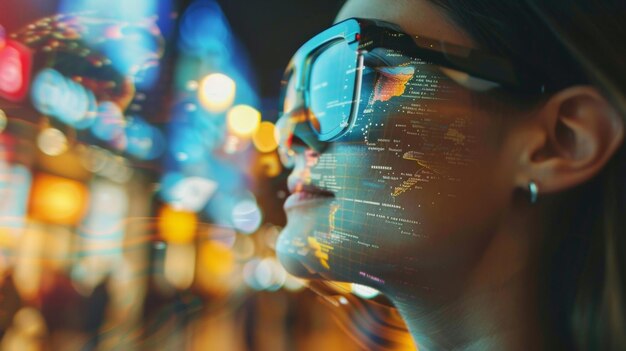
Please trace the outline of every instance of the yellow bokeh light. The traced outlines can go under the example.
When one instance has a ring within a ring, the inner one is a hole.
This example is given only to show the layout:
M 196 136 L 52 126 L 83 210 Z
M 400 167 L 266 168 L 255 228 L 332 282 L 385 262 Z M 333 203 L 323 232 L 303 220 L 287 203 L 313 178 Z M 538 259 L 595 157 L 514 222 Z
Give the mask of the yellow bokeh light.
M 258 160 L 258 166 L 261 173 L 267 177 L 274 177 L 279 176 L 283 169 L 279 156 L 275 153 L 271 153 L 269 154 L 265 154 L 260 156 Z
M 164 275 L 168 283 L 177 289 L 184 290 L 189 288 L 193 283 L 195 272 L 196 253 L 195 246 L 191 244 L 185 244 L 181 245 L 177 244 L 167 245 L 164 263 Z
M 227 120 L 229 131 L 240 137 L 251 137 L 256 132 L 260 125 L 261 119 L 261 113 L 252 107 L 247 105 L 238 105 L 229 110 L 227 116 Z
M 39 133 L 37 140 L 37 144 L 40 150 L 45 154 L 51 156 L 58 156 L 62 154 L 67 151 L 68 147 L 68 142 L 67 138 L 63 132 L 57 129 L 53 128 L 46 128 Z
M 278 142 L 276 128 L 274 124 L 266 121 L 261 123 L 253 137 L 253 142 L 258 151 L 264 153 L 268 153 L 274 151 L 278 146 Z
M 233 272 L 235 267 L 234 254 L 226 245 L 220 242 L 212 241 L 206 241 L 199 248 L 199 267 L 203 274 L 207 274 L 213 278 L 225 278 Z
M 206 76 L 201 82 L 198 91 L 198 97 L 203 107 L 211 112 L 222 112 L 229 108 L 234 102 L 236 91 L 236 83 L 229 77 L 220 73 L 214 73 Z
M 169 206 L 164 206 L 160 212 L 158 222 L 158 227 L 160 235 L 166 242 L 176 244 L 184 244 L 192 242 L 196 234 L 197 224 L 197 218 L 195 213 L 175 209 Z
M 64 178 L 48 175 L 40 174 L 35 179 L 31 193 L 30 210 L 31 215 L 36 219 L 46 222 L 65 225 L 75 225 L 81 218 L 86 208 L 88 195 L 86 187 L 82 184 L 76 181 Z

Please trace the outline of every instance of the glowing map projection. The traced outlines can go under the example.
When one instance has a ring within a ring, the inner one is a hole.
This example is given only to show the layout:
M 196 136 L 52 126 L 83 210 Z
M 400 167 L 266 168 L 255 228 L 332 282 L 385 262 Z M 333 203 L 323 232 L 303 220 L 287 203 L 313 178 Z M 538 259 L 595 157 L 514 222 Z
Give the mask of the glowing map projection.
M 377 70 L 379 76 L 374 87 L 374 93 L 372 98 L 374 102 L 385 102 L 394 97 L 402 96 L 406 90 L 406 86 L 411 78 L 413 77 L 415 70 L 413 67 L 383 67 Z
M 389 51 L 376 53 L 373 58 L 366 58 L 359 109 L 347 132 L 318 153 L 295 151 L 295 167 L 290 177 L 294 189 L 322 191 L 333 195 L 286 208 L 288 222 L 278 241 L 278 252 L 284 264 L 299 275 L 351 282 L 369 286 L 384 292 L 390 283 L 415 285 L 421 289 L 419 280 L 408 282 L 402 280 L 414 275 L 424 261 L 433 260 L 427 247 L 438 240 L 431 233 L 446 227 L 439 220 L 446 217 L 440 214 L 455 201 L 464 168 L 472 165 L 471 149 L 476 140 L 467 106 L 472 103 L 469 93 L 448 77 L 437 67 L 420 60 L 411 60 Z

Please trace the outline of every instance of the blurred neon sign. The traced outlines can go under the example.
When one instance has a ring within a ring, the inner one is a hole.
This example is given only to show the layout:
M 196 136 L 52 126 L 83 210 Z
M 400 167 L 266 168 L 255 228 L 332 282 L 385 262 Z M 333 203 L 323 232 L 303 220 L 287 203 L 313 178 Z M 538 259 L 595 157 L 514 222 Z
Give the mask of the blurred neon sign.
M 7 41 L 5 46 L 0 49 L 0 97 L 10 101 L 22 101 L 27 94 L 32 66 L 32 56 L 30 50 L 21 44 L 14 41 Z

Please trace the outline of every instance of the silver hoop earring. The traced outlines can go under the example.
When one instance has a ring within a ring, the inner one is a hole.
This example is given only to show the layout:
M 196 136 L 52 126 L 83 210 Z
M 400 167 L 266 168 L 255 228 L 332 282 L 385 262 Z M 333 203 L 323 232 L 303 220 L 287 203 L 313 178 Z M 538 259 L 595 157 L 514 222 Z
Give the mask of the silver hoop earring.
M 528 185 L 528 187 L 530 198 L 530 202 L 531 204 L 535 204 L 537 202 L 538 198 L 538 189 L 537 185 L 534 181 L 530 181 Z

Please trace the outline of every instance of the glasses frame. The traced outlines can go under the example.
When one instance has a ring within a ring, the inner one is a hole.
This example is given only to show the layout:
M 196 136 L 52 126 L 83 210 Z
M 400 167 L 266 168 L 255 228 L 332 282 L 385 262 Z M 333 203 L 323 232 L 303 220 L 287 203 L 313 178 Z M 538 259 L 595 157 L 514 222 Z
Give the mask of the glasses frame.
M 311 128 L 320 141 L 332 141 L 341 137 L 355 121 L 360 101 L 364 54 L 376 48 L 382 48 L 394 50 L 407 57 L 423 60 L 432 64 L 465 73 L 472 77 L 492 82 L 506 89 L 526 94 L 536 94 L 545 92 L 545 83 L 524 66 L 509 59 L 492 54 L 479 49 L 469 48 L 419 35 L 405 33 L 398 25 L 380 20 L 352 18 L 336 24 L 307 41 L 295 54 L 290 61 L 283 77 L 279 102 L 279 116 L 291 111 L 283 111 L 288 84 L 295 74 L 295 88 L 298 100 L 303 102 Z M 309 84 L 312 64 L 317 56 L 326 48 L 341 39 L 357 52 L 357 62 L 355 62 L 357 70 L 351 110 L 348 122 L 344 123 L 325 133 L 319 133 L 311 121 L 310 100 Z

